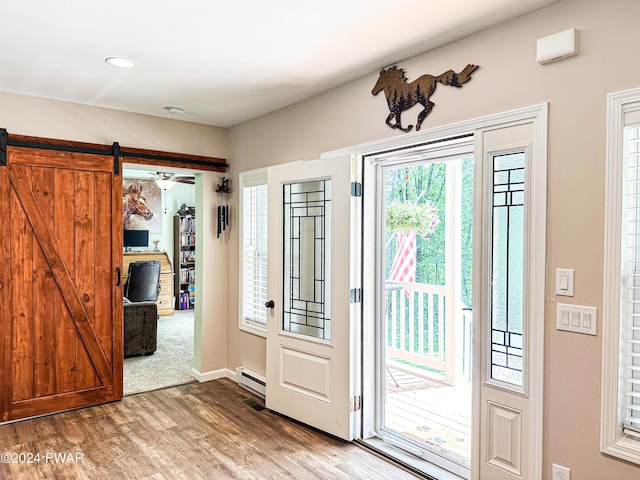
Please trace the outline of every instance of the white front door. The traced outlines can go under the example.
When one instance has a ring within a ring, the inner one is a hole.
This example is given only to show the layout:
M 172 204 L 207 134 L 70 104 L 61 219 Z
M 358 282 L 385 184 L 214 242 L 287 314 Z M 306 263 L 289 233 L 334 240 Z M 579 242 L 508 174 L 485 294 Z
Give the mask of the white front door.
M 351 318 L 352 305 L 350 301 L 351 268 L 351 162 L 349 156 L 329 159 L 296 162 L 268 168 L 268 179 L 270 220 L 268 231 L 268 298 L 267 307 L 266 406 L 270 409 L 346 440 L 354 439 L 353 403 L 354 393 L 354 355 L 355 320 Z

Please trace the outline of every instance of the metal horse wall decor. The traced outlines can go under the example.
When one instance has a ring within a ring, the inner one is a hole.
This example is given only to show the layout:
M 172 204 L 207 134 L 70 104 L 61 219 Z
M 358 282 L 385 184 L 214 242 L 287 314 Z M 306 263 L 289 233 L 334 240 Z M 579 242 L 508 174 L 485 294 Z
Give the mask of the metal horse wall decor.
M 450 86 L 460 87 L 471 79 L 471 74 L 480 67 L 476 65 L 469 64 L 459 73 L 449 70 L 437 76 L 426 74 L 411 82 L 407 81 L 404 70 L 395 66 L 380 71 L 380 76 L 371 93 L 375 95 L 384 90 L 390 112 L 386 119 L 386 124 L 393 128 L 397 128 L 407 132 L 413 129 L 413 124 L 403 128 L 401 122 L 401 113 L 417 104 L 421 104 L 425 108 L 417 115 L 416 131 L 420 129 L 422 122 L 431 111 L 435 104 L 429 100 L 436 88 L 438 82 Z M 395 118 L 395 123 L 390 122 Z

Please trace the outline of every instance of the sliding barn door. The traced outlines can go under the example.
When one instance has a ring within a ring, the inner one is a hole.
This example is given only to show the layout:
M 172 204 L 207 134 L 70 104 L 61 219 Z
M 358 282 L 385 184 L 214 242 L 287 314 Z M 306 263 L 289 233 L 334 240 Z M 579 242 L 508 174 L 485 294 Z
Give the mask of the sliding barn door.
M 3 405 L 1 421 L 6 421 L 116 400 L 122 397 L 122 297 L 118 279 L 122 261 L 120 223 L 121 178 L 114 175 L 113 156 L 8 146 L 5 165 L 0 165 L 0 294 L 2 299 L 0 309 L 0 379 Z

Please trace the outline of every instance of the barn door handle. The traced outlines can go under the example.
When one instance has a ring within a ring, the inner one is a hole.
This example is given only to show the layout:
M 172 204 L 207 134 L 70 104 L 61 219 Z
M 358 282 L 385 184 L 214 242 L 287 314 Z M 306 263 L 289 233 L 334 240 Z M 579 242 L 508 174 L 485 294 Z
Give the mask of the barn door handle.
M 273 309 L 275 306 L 275 302 L 272 300 L 270 300 L 265 303 L 265 307 L 268 308 Z
M 117 275 L 117 285 L 115 286 L 120 286 L 121 284 L 121 270 L 118 266 L 116 269 Z

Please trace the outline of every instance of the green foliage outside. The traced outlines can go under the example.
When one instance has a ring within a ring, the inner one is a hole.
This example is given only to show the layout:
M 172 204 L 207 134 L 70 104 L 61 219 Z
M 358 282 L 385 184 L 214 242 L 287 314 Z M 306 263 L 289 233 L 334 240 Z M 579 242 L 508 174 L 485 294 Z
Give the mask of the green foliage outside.
M 386 227 L 388 231 L 406 233 L 413 233 L 426 239 L 432 234 L 440 223 L 437 207 L 429 201 L 422 204 L 416 204 L 396 201 L 386 206 Z
M 430 213 L 432 207 L 437 210 L 438 223 L 426 239 L 421 232 L 417 232 L 417 259 L 416 282 L 437 285 L 444 285 L 445 277 L 445 231 L 446 227 L 445 210 L 446 180 L 446 166 L 445 162 L 411 167 L 391 168 L 387 169 L 386 189 L 386 200 L 387 210 L 398 211 L 402 209 L 402 204 L 425 206 Z M 473 208 L 473 158 L 462 160 L 462 299 L 466 306 L 471 306 L 472 222 Z M 387 242 L 386 257 L 387 276 L 392 265 L 395 252 L 395 231 L 399 226 L 406 232 L 405 226 L 399 222 L 387 224 Z
M 422 230 L 416 231 L 417 262 L 415 282 L 434 285 L 445 285 L 445 239 L 446 223 L 445 212 L 446 190 L 446 163 L 431 164 L 387 169 L 385 191 L 387 211 L 391 209 L 391 215 L 387 214 L 386 250 L 386 279 L 393 263 L 396 246 L 395 229 L 407 230 L 407 224 L 414 220 L 417 224 L 426 225 L 430 215 L 437 215 L 431 231 Z M 473 158 L 462 159 L 462 207 L 461 230 L 462 270 L 461 285 L 462 301 L 468 307 L 472 306 L 471 286 L 473 191 Z M 429 308 L 433 308 L 435 328 L 434 338 L 438 338 L 437 303 L 431 306 L 425 301 L 423 316 L 427 318 Z M 415 352 L 418 346 L 418 338 L 409 339 L 407 324 L 404 349 L 408 349 L 410 341 L 413 340 Z M 418 307 L 417 295 L 414 295 L 414 311 L 415 327 L 417 333 Z M 402 293 L 399 297 L 408 312 L 409 299 Z M 406 220 L 411 217 L 407 212 L 422 215 L 419 219 Z M 391 345 L 391 332 L 388 331 L 389 345 L 399 349 L 400 345 Z M 439 345 L 434 345 L 435 352 L 442 354 Z M 396 338 L 400 339 L 400 332 L 396 331 Z M 399 292 L 389 292 L 390 296 Z M 398 305 L 396 315 L 400 315 Z M 429 334 L 425 330 L 424 339 Z

